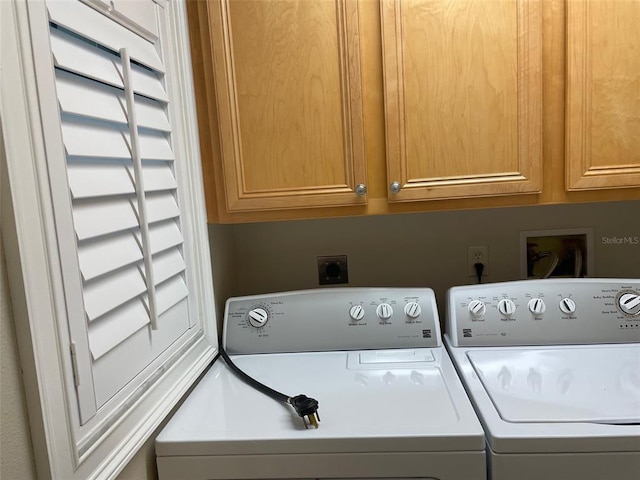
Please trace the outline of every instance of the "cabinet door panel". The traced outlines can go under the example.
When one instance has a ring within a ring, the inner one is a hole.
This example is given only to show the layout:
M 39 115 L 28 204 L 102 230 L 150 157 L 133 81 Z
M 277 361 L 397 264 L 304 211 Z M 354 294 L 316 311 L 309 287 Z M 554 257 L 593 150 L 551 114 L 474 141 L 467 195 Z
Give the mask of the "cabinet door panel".
M 210 4 L 210 22 L 213 38 L 214 68 L 227 206 L 228 212 L 239 211 L 337 205 L 366 204 L 366 197 L 356 195 L 354 186 L 365 181 L 357 2 L 345 0 L 329 1 L 279 0 L 271 1 L 249 0 L 245 1 L 224 1 Z
M 640 29 L 640 1 L 590 0 L 592 1 L 569 1 L 567 13 L 567 76 L 567 189 L 575 190 L 640 186 Z
M 390 194 L 389 201 L 402 201 L 539 192 L 541 187 L 541 16 L 538 2 L 512 1 L 489 2 L 465 0 L 453 2 L 440 0 L 383 0 L 382 8 L 388 176 L 389 182 L 399 182 L 402 188 L 398 194 Z

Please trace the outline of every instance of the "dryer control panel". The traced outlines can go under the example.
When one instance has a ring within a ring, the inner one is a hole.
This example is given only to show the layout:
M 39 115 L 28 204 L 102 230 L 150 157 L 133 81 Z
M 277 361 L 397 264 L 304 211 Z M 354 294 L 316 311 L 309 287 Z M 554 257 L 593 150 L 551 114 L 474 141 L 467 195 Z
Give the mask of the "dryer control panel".
M 446 332 L 453 346 L 493 346 L 621 343 L 640 342 L 640 279 L 546 279 L 454 287 L 448 290 Z
M 439 321 L 434 292 L 428 288 L 327 288 L 231 298 L 226 301 L 223 331 L 223 346 L 229 354 L 271 353 L 402 348 L 437 347 L 441 345 Z

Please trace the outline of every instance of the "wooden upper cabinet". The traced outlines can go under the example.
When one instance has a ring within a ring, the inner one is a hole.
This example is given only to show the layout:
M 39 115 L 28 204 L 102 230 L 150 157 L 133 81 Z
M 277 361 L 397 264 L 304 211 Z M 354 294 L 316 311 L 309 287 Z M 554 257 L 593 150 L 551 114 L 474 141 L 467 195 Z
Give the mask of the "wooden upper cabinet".
M 389 201 L 412 201 L 434 199 L 501 195 L 540 192 L 542 185 L 542 84 L 541 57 L 542 47 L 540 2 L 524 0 L 481 1 L 477 0 L 381 0 L 388 181 L 398 183 L 401 189 L 398 193 L 389 193 Z
M 566 127 L 567 190 L 579 190 L 640 186 L 640 28 L 640 1 L 582 0 L 570 0 L 567 6 L 567 94 Z
M 366 184 L 363 133 L 362 95 L 359 35 L 358 2 L 351 0 L 319 1 L 297 0 L 251 0 L 235 1 L 221 0 L 206 3 L 208 22 L 215 104 L 222 162 L 216 185 L 225 191 L 226 211 L 234 212 L 328 206 L 366 204 L 366 194 L 357 194 L 358 184 Z

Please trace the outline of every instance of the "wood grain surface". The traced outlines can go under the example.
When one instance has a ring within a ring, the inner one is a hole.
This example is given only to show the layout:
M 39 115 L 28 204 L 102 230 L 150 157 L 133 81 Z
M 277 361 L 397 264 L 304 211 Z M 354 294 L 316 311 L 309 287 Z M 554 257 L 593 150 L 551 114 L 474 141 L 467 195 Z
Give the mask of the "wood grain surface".
M 633 186 L 640 184 L 640 28 L 640 0 L 592 0 L 588 2 L 571 0 L 567 6 L 567 50 L 568 54 L 567 71 L 567 189 L 590 189 Z

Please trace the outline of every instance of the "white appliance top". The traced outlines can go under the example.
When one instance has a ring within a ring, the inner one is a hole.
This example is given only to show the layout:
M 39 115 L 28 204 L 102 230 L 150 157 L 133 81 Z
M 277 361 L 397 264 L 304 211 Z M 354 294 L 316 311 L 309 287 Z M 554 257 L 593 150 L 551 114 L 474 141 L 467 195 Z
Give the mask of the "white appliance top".
M 484 427 L 489 445 L 495 453 L 536 452 L 640 452 L 640 308 L 638 304 L 639 279 L 556 279 L 457 287 L 449 290 L 446 344 Z
M 303 393 L 318 400 L 321 423 L 318 429 L 305 429 L 302 421 L 289 406 L 275 401 L 242 382 L 221 359 L 217 360 L 156 439 L 157 456 L 374 452 L 484 452 L 484 433 L 450 359 L 441 343 L 438 317 L 433 291 L 428 289 L 333 288 L 229 299 L 225 309 L 224 345 L 235 363 L 249 375 L 276 390 L 291 396 Z
M 533 349 L 471 350 L 467 354 L 474 369 L 502 419 L 508 422 L 583 422 L 621 424 L 640 424 L 640 344 L 620 346 L 616 349 L 597 347 L 578 349 Z
M 240 368 L 250 375 L 273 388 L 289 395 L 303 393 L 318 400 L 321 421 L 319 429 L 306 429 L 290 407 L 269 398 L 239 380 L 222 361 L 217 361 L 156 439 L 157 455 L 207 455 L 375 452 L 482 451 L 484 447 L 484 433 L 443 346 L 438 348 L 402 350 L 398 352 L 398 364 L 388 357 L 386 363 L 369 363 L 371 351 L 294 353 L 286 354 L 237 355 L 232 358 Z M 406 361 L 410 357 L 419 357 L 424 361 Z M 377 352 L 387 357 L 389 351 Z

